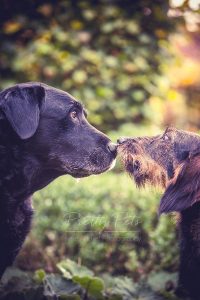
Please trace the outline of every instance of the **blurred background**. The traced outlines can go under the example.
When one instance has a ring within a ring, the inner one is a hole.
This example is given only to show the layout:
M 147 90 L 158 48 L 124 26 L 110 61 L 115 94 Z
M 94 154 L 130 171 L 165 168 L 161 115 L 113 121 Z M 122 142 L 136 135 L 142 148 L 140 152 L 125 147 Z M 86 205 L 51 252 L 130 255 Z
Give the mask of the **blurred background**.
M 87 1 L 47 0 L 43 1 L 31 0 L 0 0 L 0 89 L 6 88 L 16 83 L 30 81 L 41 81 L 70 93 L 83 103 L 89 112 L 89 121 L 95 126 L 106 133 L 115 141 L 120 136 L 131 136 L 159 134 L 167 125 L 198 132 L 200 126 L 200 0 L 135 0 L 105 0 Z M 153 272 L 162 272 L 162 274 L 175 274 L 178 268 L 178 249 L 175 217 L 170 215 L 158 218 L 157 213 L 160 191 L 150 190 L 138 191 L 118 163 L 116 169 L 100 176 L 83 179 L 78 185 L 73 179 L 66 176 L 57 180 L 47 188 L 35 194 L 34 198 L 35 214 L 33 229 L 17 261 L 17 266 L 23 270 L 34 271 L 40 269 L 50 272 L 58 272 L 58 263 L 69 258 L 81 265 L 85 265 L 98 274 L 129 276 L 135 282 L 142 278 L 147 278 Z

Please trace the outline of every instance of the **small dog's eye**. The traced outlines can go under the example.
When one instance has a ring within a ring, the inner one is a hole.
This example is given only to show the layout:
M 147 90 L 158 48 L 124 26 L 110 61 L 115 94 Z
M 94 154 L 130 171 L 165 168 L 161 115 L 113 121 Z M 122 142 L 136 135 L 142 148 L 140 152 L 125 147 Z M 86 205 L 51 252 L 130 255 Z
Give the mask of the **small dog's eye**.
M 72 119 L 76 119 L 77 117 L 77 112 L 76 111 L 72 111 L 70 114 L 70 115 Z
M 165 134 L 162 138 L 164 141 L 168 141 L 170 139 L 168 135 Z

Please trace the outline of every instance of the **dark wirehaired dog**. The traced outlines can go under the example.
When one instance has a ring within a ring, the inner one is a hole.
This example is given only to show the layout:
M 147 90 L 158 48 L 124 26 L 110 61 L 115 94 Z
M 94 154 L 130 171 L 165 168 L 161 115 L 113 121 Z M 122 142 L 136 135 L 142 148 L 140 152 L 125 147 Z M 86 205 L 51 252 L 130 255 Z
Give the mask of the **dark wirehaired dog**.
M 119 139 L 119 145 L 118 150 L 127 171 L 134 179 L 138 187 L 142 187 L 146 184 L 154 185 L 158 185 L 166 189 L 161 199 L 159 213 L 166 213 L 174 211 L 179 212 L 181 217 L 180 222 L 180 265 L 179 280 L 177 292 L 178 295 L 189 295 L 193 299 L 200 300 L 200 201 L 200 136 L 194 133 L 168 128 L 163 134 L 153 137 L 123 138 Z
M 84 177 L 93 174 L 100 174 L 110 168 L 116 156 L 116 146 L 110 142 L 109 138 L 89 124 L 86 118 L 86 113 L 81 104 L 69 94 L 65 92 L 40 83 L 27 83 L 14 86 L 5 90 L 0 93 L 0 279 L 7 266 L 11 265 L 19 251 L 29 231 L 33 212 L 31 205 L 31 195 L 36 191 L 44 187 L 56 178 L 64 174 L 68 174 L 74 177 Z

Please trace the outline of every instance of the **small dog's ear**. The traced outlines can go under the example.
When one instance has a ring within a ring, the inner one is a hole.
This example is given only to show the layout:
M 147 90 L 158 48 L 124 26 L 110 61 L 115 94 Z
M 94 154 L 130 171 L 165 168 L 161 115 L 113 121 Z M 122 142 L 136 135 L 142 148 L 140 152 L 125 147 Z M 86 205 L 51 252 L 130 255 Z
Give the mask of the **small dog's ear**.
M 3 103 L 1 107 L 7 119 L 11 125 L 14 130 L 18 135 L 22 139 L 26 139 L 32 137 L 38 127 L 39 121 L 40 107 L 45 97 L 45 89 L 39 85 L 28 86 L 22 87 L 19 86 L 5 94 Z
M 184 210 L 192 206 L 196 202 L 200 201 L 200 152 L 192 157 L 190 156 L 181 169 L 177 177 L 167 188 L 161 200 L 159 210 L 159 214 L 175 211 L 179 212 Z

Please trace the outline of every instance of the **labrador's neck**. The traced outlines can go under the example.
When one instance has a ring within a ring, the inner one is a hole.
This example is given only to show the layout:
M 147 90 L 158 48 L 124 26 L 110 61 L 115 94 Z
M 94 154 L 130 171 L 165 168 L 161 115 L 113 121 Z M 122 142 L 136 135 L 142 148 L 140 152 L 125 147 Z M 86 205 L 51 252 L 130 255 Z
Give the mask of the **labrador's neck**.
M 42 159 L 36 155 L 31 153 L 27 151 L 22 142 L 19 142 L 14 139 L 12 141 L 7 139 L 0 134 L 0 199 L 11 197 L 17 200 L 22 201 L 28 198 L 35 192 L 41 189 L 58 177 L 62 175 L 59 171 L 52 169 L 46 167 Z

